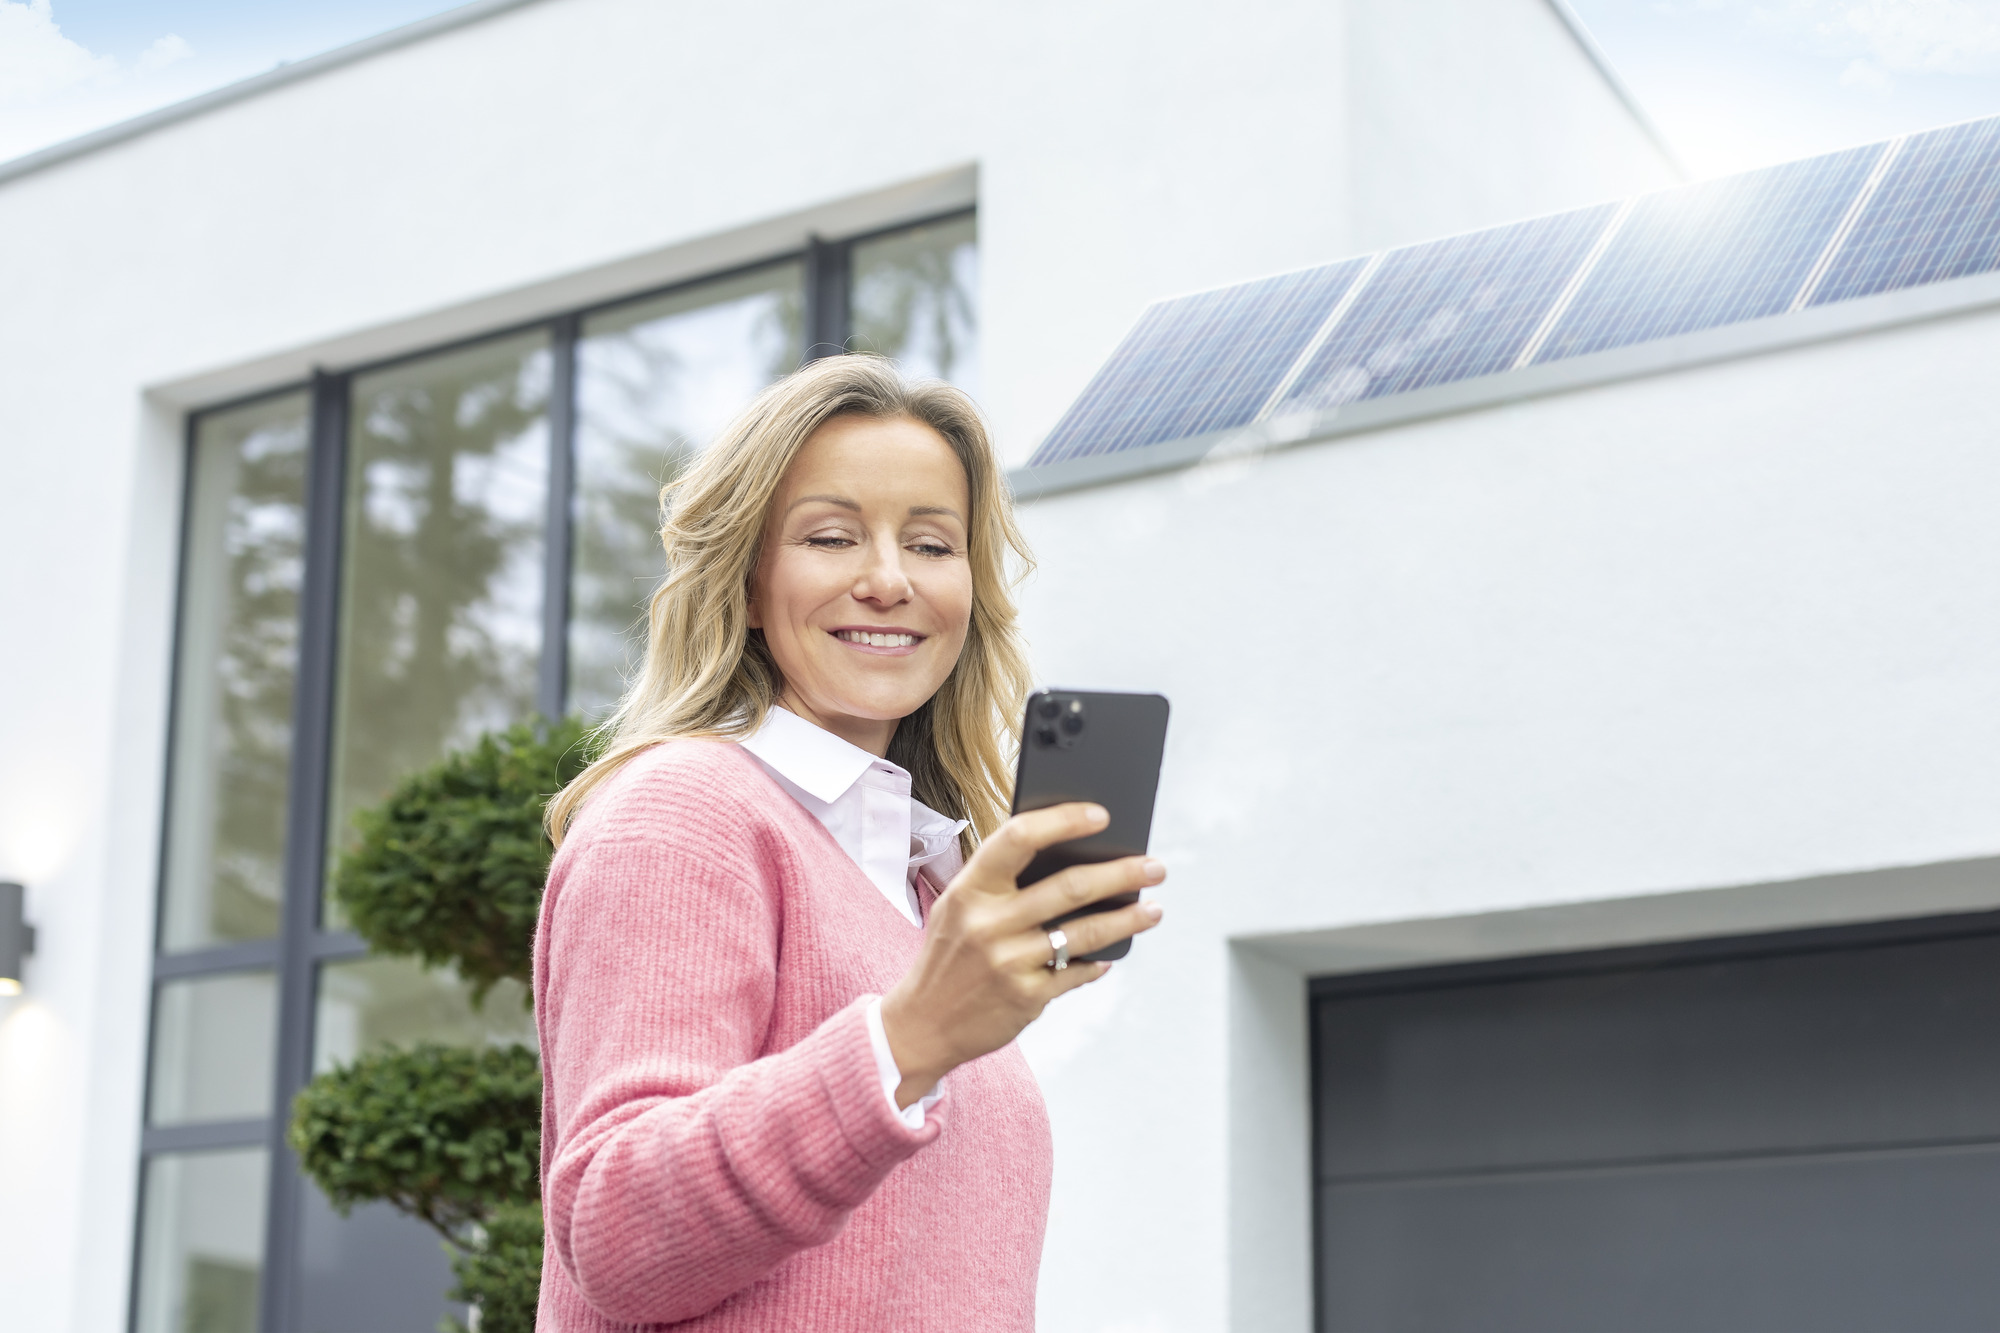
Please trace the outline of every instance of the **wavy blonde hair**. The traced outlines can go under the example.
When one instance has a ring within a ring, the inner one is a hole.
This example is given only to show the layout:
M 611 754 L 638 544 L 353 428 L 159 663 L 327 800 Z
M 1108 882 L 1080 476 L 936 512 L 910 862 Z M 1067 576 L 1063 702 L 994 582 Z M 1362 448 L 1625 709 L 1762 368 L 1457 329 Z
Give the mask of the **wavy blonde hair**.
M 791 462 L 816 430 L 834 417 L 909 418 L 935 429 L 960 460 L 969 484 L 968 554 L 974 593 L 968 634 L 957 662 L 934 696 L 900 723 L 886 757 L 912 773 L 914 796 L 944 814 L 969 820 L 966 851 L 1008 817 L 1020 713 L 1031 682 L 1011 588 L 1034 564 L 1012 514 L 1011 497 L 978 410 L 965 392 L 939 381 L 904 381 L 889 360 L 869 355 L 839 355 L 818 360 L 765 389 L 661 495 L 666 578 L 651 598 L 644 666 L 614 713 L 598 729 L 602 753 L 551 800 L 544 819 L 557 846 L 590 793 L 636 755 L 665 740 L 689 737 L 737 739 L 759 728 L 784 684 L 762 634 L 748 627 L 749 592 L 774 497 Z

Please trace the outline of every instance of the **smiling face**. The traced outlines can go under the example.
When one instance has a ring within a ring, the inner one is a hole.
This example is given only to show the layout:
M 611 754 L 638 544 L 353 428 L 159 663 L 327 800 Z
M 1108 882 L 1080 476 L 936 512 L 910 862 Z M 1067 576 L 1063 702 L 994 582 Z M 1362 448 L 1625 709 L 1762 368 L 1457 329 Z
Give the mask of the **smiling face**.
M 748 623 L 761 631 L 784 679 L 780 703 L 803 718 L 877 755 L 885 754 L 899 720 L 920 708 L 948 678 L 965 643 L 973 605 L 973 580 L 967 550 L 970 503 L 966 473 L 950 446 L 930 427 L 911 419 L 843 416 L 819 426 L 792 461 L 774 498 L 751 591 Z

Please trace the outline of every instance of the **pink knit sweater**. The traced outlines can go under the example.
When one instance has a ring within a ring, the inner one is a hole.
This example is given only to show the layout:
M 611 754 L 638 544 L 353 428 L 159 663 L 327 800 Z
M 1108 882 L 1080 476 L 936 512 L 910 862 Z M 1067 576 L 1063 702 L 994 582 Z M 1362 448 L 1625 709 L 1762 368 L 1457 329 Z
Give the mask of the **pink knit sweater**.
M 535 1004 L 545 1075 L 542 1175 L 547 1236 L 538 1324 L 539 1333 L 582 1333 L 667 1323 L 699 1330 L 1030 1331 L 1053 1157 L 1047 1119 L 1030 1071 L 1014 1046 L 954 1070 L 921 1130 L 907 1129 L 891 1111 L 874 1062 L 860 997 L 886 992 L 912 961 L 921 939 L 815 819 L 780 789 L 750 756 L 732 744 L 676 740 L 633 759 L 588 801 L 551 868 L 533 961 Z M 935 885 L 919 890 L 927 910 Z

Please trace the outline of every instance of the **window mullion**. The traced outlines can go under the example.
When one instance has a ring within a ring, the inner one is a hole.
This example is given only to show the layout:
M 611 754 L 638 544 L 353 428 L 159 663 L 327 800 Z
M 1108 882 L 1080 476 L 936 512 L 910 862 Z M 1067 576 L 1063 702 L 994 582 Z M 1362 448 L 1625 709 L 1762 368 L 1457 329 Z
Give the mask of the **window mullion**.
M 830 242 L 815 236 L 810 239 L 807 252 L 805 361 L 844 352 L 852 330 L 850 280 L 852 243 L 845 241 Z
M 348 427 L 348 379 L 322 372 L 314 375 L 306 501 L 305 565 L 301 601 L 280 948 L 278 1043 L 275 1096 L 269 1138 L 271 1148 L 264 1276 L 259 1324 L 270 1333 L 291 1329 L 298 1277 L 302 1176 L 284 1137 L 290 1101 L 310 1076 L 313 1015 L 314 948 L 324 875 L 339 586 Z
M 544 718 L 557 719 L 566 712 L 568 665 L 568 631 L 572 574 L 576 419 L 577 415 L 576 361 L 580 319 L 571 314 L 555 321 L 551 329 L 552 379 L 550 387 L 547 426 L 549 445 L 545 539 L 545 580 L 543 602 L 543 636 L 539 666 L 537 705 Z

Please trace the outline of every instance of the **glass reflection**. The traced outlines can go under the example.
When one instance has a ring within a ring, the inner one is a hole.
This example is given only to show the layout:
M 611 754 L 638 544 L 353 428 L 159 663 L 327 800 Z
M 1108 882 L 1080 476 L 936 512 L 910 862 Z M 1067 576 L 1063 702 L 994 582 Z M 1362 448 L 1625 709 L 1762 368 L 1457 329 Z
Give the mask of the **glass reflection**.
M 975 216 L 967 216 L 905 230 L 855 245 L 851 267 L 853 350 L 874 351 L 896 360 L 908 378 L 944 378 L 977 397 L 981 389 L 977 314 L 978 260 Z
M 788 262 L 609 311 L 586 320 L 578 347 L 575 524 L 569 640 L 570 707 L 600 717 L 619 698 L 643 640 L 644 603 L 663 571 L 658 537 L 660 489 L 690 453 L 703 445 L 761 389 L 798 365 L 803 352 L 803 266 Z
M 154 1156 L 145 1172 L 135 1326 L 137 1333 L 255 1333 L 263 1248 L 268 1161 L 266 1150 L 262 1148 Z
M 295 394 L 200 417 L 195 430 L 178 655 L 161 947 L 176 951 L 275 935 L 280 898 L 303 549 L 308 399 Z
M 314 1073 L 322 1073 L 374 1050 L 426 1041 L 458 1046 L 521 1044 L 535 1046 L 533 1015 L 526 1006 L 526 989 L 517 982 L 504 981 L 495 986 L 478 1009 L 472 1006 L 469 987 L 449 970 L 425 970 L 413 959 L 372 957 L 324 966 L 320 972 L 315 1016 Z
M 164 983 L 157 991 L 149 1105 L 150 1122 L 159 1125 L 259 1117 L 270 1113 L 273 1086 L 277 999 L 275 976 L 269 972 L 251 972 Z
M 354 382 L 346 504 L 329 853 L 334 855 L 352 839 L 352 814 L 380 799 L 405 775 L 533 708 L 540 646 L 547 466 L 546 404 L 551 364 L 545 335 L 494 341 L 359 378 Z

